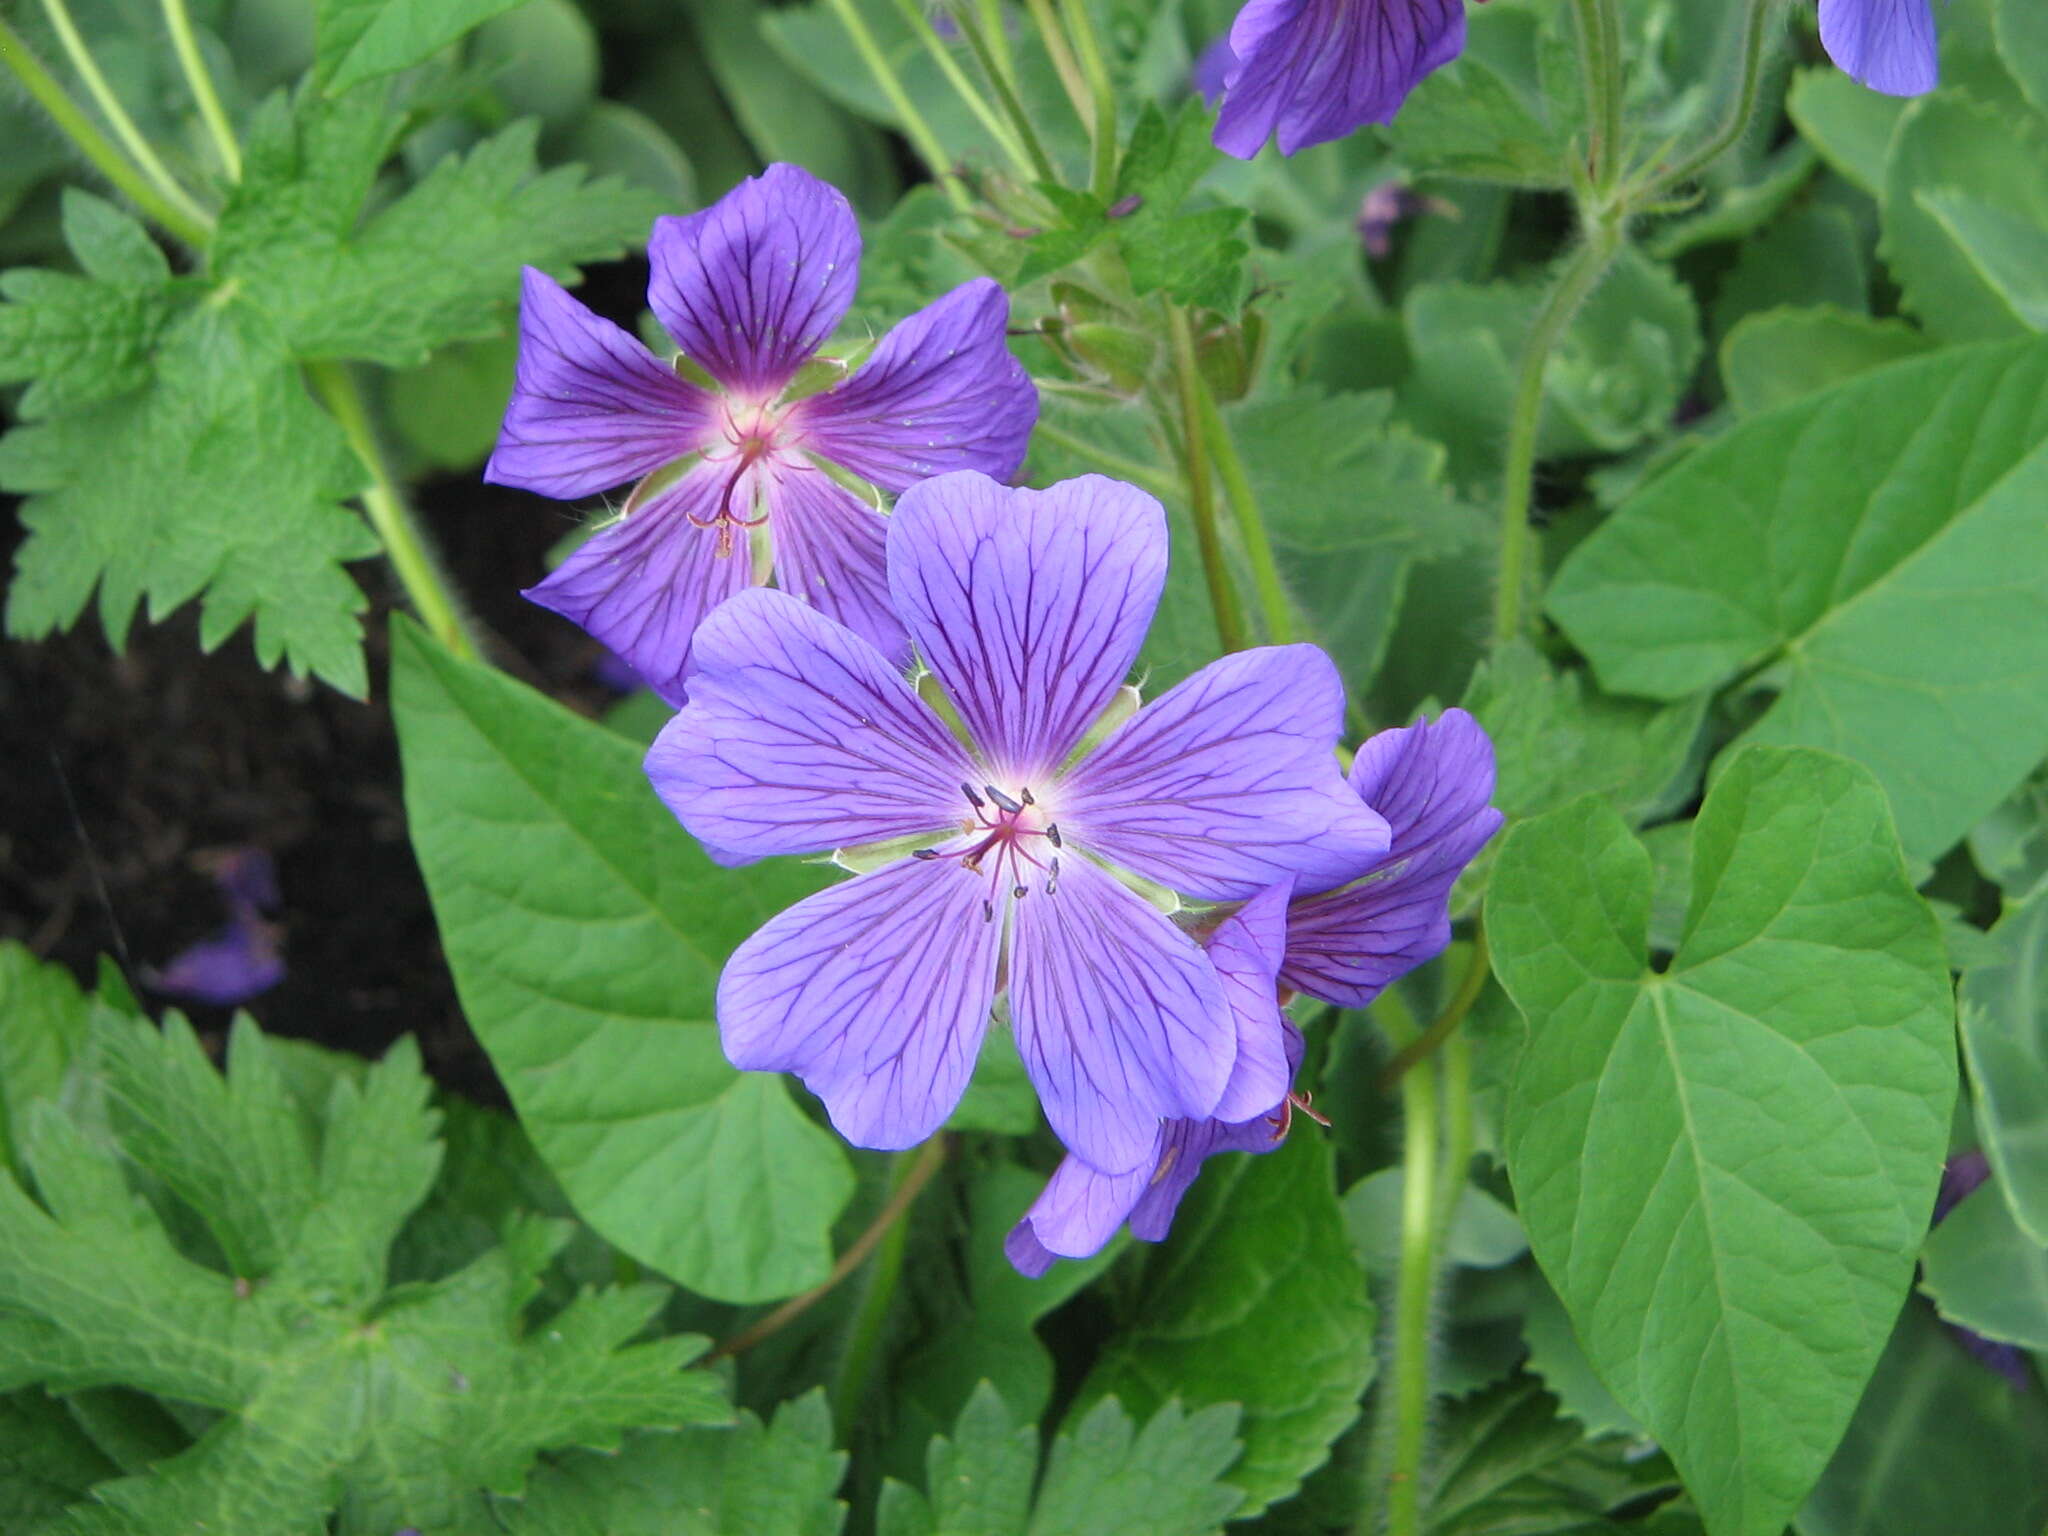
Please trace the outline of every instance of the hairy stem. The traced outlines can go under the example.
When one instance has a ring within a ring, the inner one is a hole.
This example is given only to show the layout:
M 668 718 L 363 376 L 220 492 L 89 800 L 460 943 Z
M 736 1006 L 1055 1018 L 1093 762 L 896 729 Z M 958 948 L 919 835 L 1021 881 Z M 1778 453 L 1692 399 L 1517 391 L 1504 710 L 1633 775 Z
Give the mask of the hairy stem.
M 1743 139 L 1751 127 L 1759 97 L 1763 63 L 1767 50 L 1772 0 L 1749 0 L 1742 43 L 1742 63 L 1737 95 L 1725 122 L 1710 139 L 1670 168 L 1657 172 L 1642 192 L 1646 201 L 1659 192 L 1689 181 Z
M 974 86 L 937 33 L 917 0 L 896 0 L 898 10 L 956 93 L 1020 175 L 1029 178 L 1033 173 L 1031 162 L 1009 126 Z
M 214 144 L 229 183 L 239 182 L 241 174 L 241 159 L 239 146 L 231 130 L 211 76 L 200 53 L 190 19 L 185 0 L 161 0 L 161 7 L 174 49 L 203 121 Z
M 1098 446 L 1088 440 L 1050 423 L 1041 417 L 1035 429 L 1036 435 L 1092 463 L 1103 472 L 1136 485 L 1162 500 L 1181 499 L 1187 495 L 1187 486 L 1181 478 Z
M 1084 128 L 1092 135 L 1095 127 L 1095 112 L 1092 98 L 1061 23 L 1054 13 L 1051 0 L 1024 0 L 1068 98 Z
M 1113 86 L 1089 8 L 1089 0 L 1061 0 L 1061 7 L 1073 39 L 1090 93 L 1092 166 L 1091 189 L 1097 197 L 1107 200 L 1114 191 L 1117 150 L 1117 123 Z
M 868 1246 L 876 1253 L 829 1396 L 843 1443 L 865 1397 L 903 1262 L 908 1226 L 901 1219 L 946 1157 L 946 1139 L 942 1134 L 927 1142 L 912 1159 L 908 1153 L 895 1155 L 896 1185 L 888 1202 L 854 1248 L 874 1234 Z
M 910 96 L 853 0 L 826 0 L 902 124 L 904 132 L 956 211 L 966 212 L 973 204 L 953 173 L 951 159 Z
M 398 489 L 377 442 L 361 392 L 345 364 L 325 360 L 304 365 L 316 393 L 325 402 L 370 476 L 370 483 L 360 494 L 362 506 L 401 584 L 424 625 L 453 653 L 465 659 L 477 659 L 478 651 L 467 630 L 460 609 Z
M 1187 491 L 1205 578 L 1221 644 L 1227 653 L 1245 649 L 1249 642 L 1244 617 L 1225 561 L 1201 410 L 1202 383 L 1187 315 L 1176 305 L 1165 306 L 1173 352 L 1180 411 Z
M 1207 381 L 1197 367 L 1194 382 L 1207 444 L 1248 556 L 1270 644 L 1284 644 L 1296 639 L 1294 610 L 1279 571 L 1268 533 L 1244 464 Z
M 1407 1071 L 1436 1052 L 1454 1033 L 1482 992 L 1489 975 L 1489 953 L 1482 928 L 1474 932 L 1469 962 L 1452 996 L 1441 1013 L 1420 1035 L 1400 1047 L 1379 1075 L 1379 1085 L 1390 1092 Z
M 1002 0 L 974 0 L 974 9 L 978 14 L 978 31 L 982 32 L 1002 77 L 1014 90 L 1016 78 L 1015 60 L 1006 28 Z M 964 25 L 969 19 L 966 6 L 956 7 L 954 14 Z
M 983 21 L 964 8 L 955 13 L 960 28 L 1012 126 L 1029 164 L 1029 173 L 1044 182 L 1057 182 L 1060 178 L 1018 94 L 1013 67 L 999 17 L 991 29 L 984 26 Z
M 211 220 L 173 181 L 168 194 L 130 162 L 80 108 L 4 17 L 0 17 L 0 58 L 65 135 L 105 178 L 158 226 L 187 245 L 203 249 L 211 235 Z
M 1403 1119 L 1403 1191 L 1400 1258 L 1397 1276 L 1391 1370 L 1385 1411 L 1391 1415 L 1391 1433 L 1384 1480 L 1385 1529 L 1389 1536 L 1422 1536 L 1422 1472 L 1427 1443 L 1431 1397 L 1431 1318 L 1440 1247 L 1437 1201 L 1439 1134 L 1436 1070 L 1433 1061 L 1423 1057 L 1401 1080 Z M 1390 1038 L 1409 1044 L 1415 1027 L 1398 995 L 1389 991 L 1374 1004 L 1374 1014 Z M 1375 1529 L 1369 1508 L 1356 1529 L 1362 1533 Z

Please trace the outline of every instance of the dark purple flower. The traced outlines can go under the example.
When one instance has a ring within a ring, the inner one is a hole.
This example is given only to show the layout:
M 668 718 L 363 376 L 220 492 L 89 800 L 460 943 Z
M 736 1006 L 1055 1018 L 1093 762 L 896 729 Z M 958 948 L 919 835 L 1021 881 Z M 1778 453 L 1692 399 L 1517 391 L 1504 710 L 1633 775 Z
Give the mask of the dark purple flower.
M 723 1046 L 737 1067 L 799 1073 L 850 1142 L 884 1149 L 912 1145 L 938 1128 L 965 1088 L 1002 985 L 1022 1058 L 1057 1134 L 1098 1170 L 1128 1172 L 1152 1156 L 1160 1120 L 1215 1114 L 1240 1058 L 1223 983 L 1198 943 L 1111 869 L 1211 902 L 1244 901 L 1283 879 L 1313 890 L 1341 884 L 1378 862 L 1389 846 L 1386 822 L 1343 783 L 1331 755 L 1344 704 L 1335 666 L 1312 645 L 1277 646 L 1230 655 L 1180 683 L 1077 755 L 1132 668 L 1164 584 L 1167 532 L 1160 503 L 1126 484 L 1090 476 L 1040 491 L 1008 490 L 983 475 L 958 472 L 912 487 L 887 525 L 888 589 L 960 733 L 868 641 L 781 593 L 743 592 L 704 621 L 688 706 L 665 728 L 646 758 L 653 785 L 691 833 L 729 860 L 894 842 L 897 856 L 776 916 L 736 950 L 721 975 L 718 1007 Z M 1264 1105 L 1285 1096 L 1285 1077 L 1270 1066 L 1243 1096 Z
M 828 463 L 892 494 L 944 470 L 975 469 L 1006 478 L 1018 469 L 1038 410 L 1034 386 L 1006 348 L 1007 296 L 989 279 L 967 282 L 890 330 L 859 369 L 827 391 L 790 399 L 790 385 L 843 319 L 855 291 L 862 246 L 845 197 L 796 166 L 777 163 L 695 215 L 658 219 L 649 242 L 651 307 L 686 359 L 718 386 L 707 391 L 530 267 L 524 273 L 518 377 L 486 479 L 568 500 L 638 480 L 619 521 L 601 530 L 526 596 L 578 623 L 622 656 L 670 702 L 682 701 L 695 628 L 706 613 L 772 567 L 779 583 L 899 659 L 908 649 L 885 590 L 881 512 L 824 471 Z
M 1390 122 L 1410 92 L 1428 74 L 1458 56 L 1465 42 L 1464 0 L 1249 0 L 1238 13 L 1227 39 L 1237 62 L 1224 78 L 1224 104 L 1213 136 L 1216 147 L 1240 159 L 1250 159 L 1275 135 L 1283 155 L 1345 136 L 1366 122 Z
M 162 995 L 219 1006 L 236 1006 L 276 986 L 285 976 L 280 930 L 263 915 L 277 908 L 280 900 L 272 858 L 263 849 L 237 848 L 207 857 L 207 865 L 229 908 L 228 924 L 208 938 L 181 951 L 160 970 L 145 971 L 144 982 Z
M 1290 911 L 1282 982 L 1288 986 L 1342 1007 L 1364 1008 L 1393 980 L 1441 952 L 1451 938 L 1447 898 L 1460 873 L 1500 826 L 1503 814 L 1489 805 L 1496 779 L 1493 747 L 1483 728 L 1464 710 L 1452 708 L 1434 722 L 1380 732 L 1360 747 L 1349 779 L 1356 792 L 1388 820 L 1393 844 L 1385 859 L 1358 884 L 1296 900 Z
M 1857 81 L 1883 94 L 1914 97 L 1932 91 L 1938 83 L 1938 59 L 1933 10 L 1929 0 L 1818 0 L 1821 41 L 1836 65 Z
M 1004 1244 L 1012 1265 L 1028 1277 L 1042 1275 L 1058 1257 L 1083 1258 L 1100 1251 L 1127 1219 L 1134 1236 L 1146 1241 L 1163 1241 L 1180 1202 L 1208 1156 L 1225 1151 L 1268 1152 L 1280 1143 L 1291 1121 L 1292 1095 L 1287 1091 L 1302 1054 L 1302 1036 L 1279 1010 L 1275 978 L 1285 947 L 1287 903 L 1292 886 L 1284 881 L 1259 894 L 1218 925 L 1208 944 L 1208 954 L 1222 980 L 1237 1033 L 1239 1068 L 1211 1117 L 1169 1119 L 1157 1125 L 1150 1154 L 1135 1168 L 1119 1174 L 1102 1173 L 1079 1156 L 1068 1154 Z

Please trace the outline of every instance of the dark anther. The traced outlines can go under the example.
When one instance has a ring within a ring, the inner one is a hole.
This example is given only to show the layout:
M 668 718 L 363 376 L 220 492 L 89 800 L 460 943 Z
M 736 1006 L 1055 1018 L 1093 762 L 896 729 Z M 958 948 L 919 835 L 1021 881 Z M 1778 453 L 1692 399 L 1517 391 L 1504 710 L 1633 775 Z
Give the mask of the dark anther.
M 1045 830 L 1045 834 L 1052 846 L 1057 849 L 1063 847 L 1063 840 L 1056 824 L 1048 824 Z
M 1035 804 L 1034 798 L 1027 785 L 1020 790 L 1020 798 L 1023 805 L 1028 806 Z
M 1024 809 L 1023 805 L 992 785 L 985 785 L 985 791 L 991 800 L 1002 810 L 1011 814 L 1018 814 Z
M 1021 899 L 1028 895 L 1027 887 L 1023 883 L 1019 883 L 1013 886 L 1013 897 Z
M 984 900 L 983 905 L 984 922 L 992 922 L 994 917 L 994 910 L 992 901 Z
M 976 809 L 982 809 L 985 803 L 969 783 L 962 782 L 960 787 L 968 800 Z
M 942 855 L 935 849 L 929 848 L 913 849 L 910 855 L 916 859 L 928 861 L 938 859 Z

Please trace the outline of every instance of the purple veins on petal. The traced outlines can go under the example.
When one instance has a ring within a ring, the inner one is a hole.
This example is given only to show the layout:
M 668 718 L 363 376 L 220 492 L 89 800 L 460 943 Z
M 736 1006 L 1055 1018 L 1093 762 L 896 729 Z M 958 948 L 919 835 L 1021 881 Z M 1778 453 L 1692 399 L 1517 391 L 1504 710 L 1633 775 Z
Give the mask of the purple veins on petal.
M 657 219 L 650 241 L 650 307 L 682 351 L 732 393 L 758 399 L 778 394 L 833 332 L 851 305 L 858 277 L 862 241 L 851 209 L 842 193 L 797 166 L 779 163 L 742 182 L 710 208 L 688 216 Z
M 1333 752 L 1343 719 L 1343 686 L 1334 666 L 1316 646 L 1294 645 L 1244 651 L 1214 662 L 1141 709 L 1073 768 L 1062 801 L 1063 830 L 1113 862 L 1188 895 L 1217 900 L 1242 900 L 1284 878 L 1311 892 L 1344 883 L 1374 866 L 1389 850 L 1389 831 L 1380 814 L 1344 783 Z
M 1063 761 L 1110 702 L 1135 661 L 1164 585 L 1167 537 L 1164 510 L 1155 499 L 1128 485 L 1098 476 L 1082 476 L 1041 491 L 1005 488 L 983 475 L 965 471 L 924 481 L 901 496 L 888 531 L 888 573 L 893 601 L 914 642 L 992 767 L 1026 782 L 1043 778 Z
M 1464 0 L 1248 0 L 1231 27 L 1228 43 L 1238 62 L 1225 79 L 1224 102 L 1214 135 L 1216 147 L 1241 159 L 1253 158 L 1271 136 L 1284 154 L 1344 136 L 1367 122 L 1390 122 L 1410 92 L 1427 75 L 1458 56 L 1465 42 Z
M 1822 42 L 1832 60 L 1848 75 L 1875 91 L 1895 96 L 1916 96 L 1932 91 L 1938 85 L 1939 73 L 1935 20 L 1930 0 L 1819 0 L 1819 25 Z
M 783 591 L 802 598 L 876 647 L 898 667 L 909 662 L 909 639 L 889 597 L 886 566 L 886 518 L 875 508 L 815 467 L 779 468 L 768 477 L 765 490 L 777 582 Z
M 1038 411 L 1036 388 L 1007 345 L 1008 297 L 994 281 L 980 277 L 961 286 L 894 326 L 854 375 L 827 392 L 798 402 L 790 414 L 790 426 L 807 434 L 806 447 L 894 494 L 941 473 L 972 469 L 1005 481 L 1019 470 Z
M 1435 722 L 1381 732 L 1360 747 L 1349 780 L 1355 792 L 1385 816 L 1392 830 L 1392 851 L 1364 881 L 1342 889 L 1297 900 L 1290 909 L 1287 953 L 1280 977 L 1286 985 L 1340 1006 L 1364 1007 L 1393 980 L 1441 952 L 1451 938 L 1447 901 L 1458 876 L 1500 826 L 1503 815 L 1489 804 L 1496 780 L 1493 747 L 1483 728 L 1465 710 L 1449 709 Z
M 876 647 L 786 593 L 752 588 L 723 605 L 699 628 L 689 701 L 657 738 L 646 757 L 647 773 L 658 794 L 694 836 L 734 857 L 801 854 L 919 834 L 955 835 L 968 815 L 958 786 L 978 771 L 944 724 Z

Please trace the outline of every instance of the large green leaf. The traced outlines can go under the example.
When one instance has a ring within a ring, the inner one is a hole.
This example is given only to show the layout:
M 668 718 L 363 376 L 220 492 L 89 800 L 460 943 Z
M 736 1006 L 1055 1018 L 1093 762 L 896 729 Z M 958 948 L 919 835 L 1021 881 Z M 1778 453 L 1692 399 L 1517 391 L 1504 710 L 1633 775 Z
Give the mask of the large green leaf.
M 1720 348 L 1720 372 L 1732 405 L 1741 416 L 1752 416 L 1828 388 L 1862 372 L 1926 352 L 1936 343 L 1904 321 L 1874 319 L 1827 305 L 1810 308 L 1780 308 L 1746 316 L 1729 331 Z
M 1652 890 L 1651 859 L 1611 809 L 1590 798 L 1512 830 L 1496 865 L 1486 916 L 1497 972 L 1531 1027 L 1503 1116 L 1507 1162 L 1532 1245 L 1606 1385 L 1669 1451 L 1717 1536 L 1776 1536 L 1820 1473 L 1882 1351 L 1905 1292 L 1938 1177 L 1955 1089 L 1950 987 L 1934 919 L 1911 888 L 1879 786 L 1856 765 L 1812 751 L 1759 748 L 1737 754 L 1710 793 L 1695 827 L 1691 902 L 1682 943 L 1667 971 L 1652 971 L 1644 957 Z
M 1857 376 L 1839 387 L 1751 419 L 1704 447 L 1634 496 L 1563 564 L 1547 605 L 1611 691 L 1674 699 L 1754 673 L 1779 693 L 1748 739 L 1831 748 L 1868 763 L 1889 791 L 1906 851 L 1934 859 L 2002 800 L 2048 750 L 2048 522 L 2039 515 L 2048 480 L 2048 343 L 1953 349 Z
M 732 872 L 713 865 L 653 797 L 633 743 L 556 705 L 493 669 L 456 660 L 410 622 L 394 626 L 394 688 L 410 829 L 466 1014 L 507 1085 L 525 1128 L 582 1216 L 619 1248 L 701 1293 L 728 1301 L 756 1301 L 792 1294 L 822 1280 L 831 1265 L 830 1228 L 853 1186 L 839 1143 L 795 1107 L 779 1077 L 738 1073 L 723 1059 L 714 1022 L 714 984 L 727 952 L 765 919 L 823 884 L 819 871 L 791 862 Z
M 1245 1515 L 1287 1496 L 1327 1457 L 1329 1446 L 1357 1415 L 1358 1398 L 1373 1376 L 1375 1317 L 1362 1270 L 1351 1251 L 1334 1185 L 1330 1143 L 1299 1133 L 1273 1153 L 1212 1161 L 1185 1201 L 1168 1242 L 1147 1264 L 1130 1326 L 1105 1352 L 1083 1390 L 1088 1402 L 1112 1393 L 1141 1414 L 1177 1396 L 1193 1404 L 1242 1403 L 1245 1452 L 1227 1479 L 1245 1492 Z
M 2048 895 L 2037 895 L 2023 905 L 2010 908 L 1991 932 L 2004 941 L 2011 960 L 2001 964 L 1973 967 L 1964 974 L 1961 990 L 1961 1034 L 1978 1128 L 1999 1189 L 2017 1221 L 2036 1243 L 2048 1245 L 2048 982 L 2044 982 L 2043 962 L 2048 959 Z

